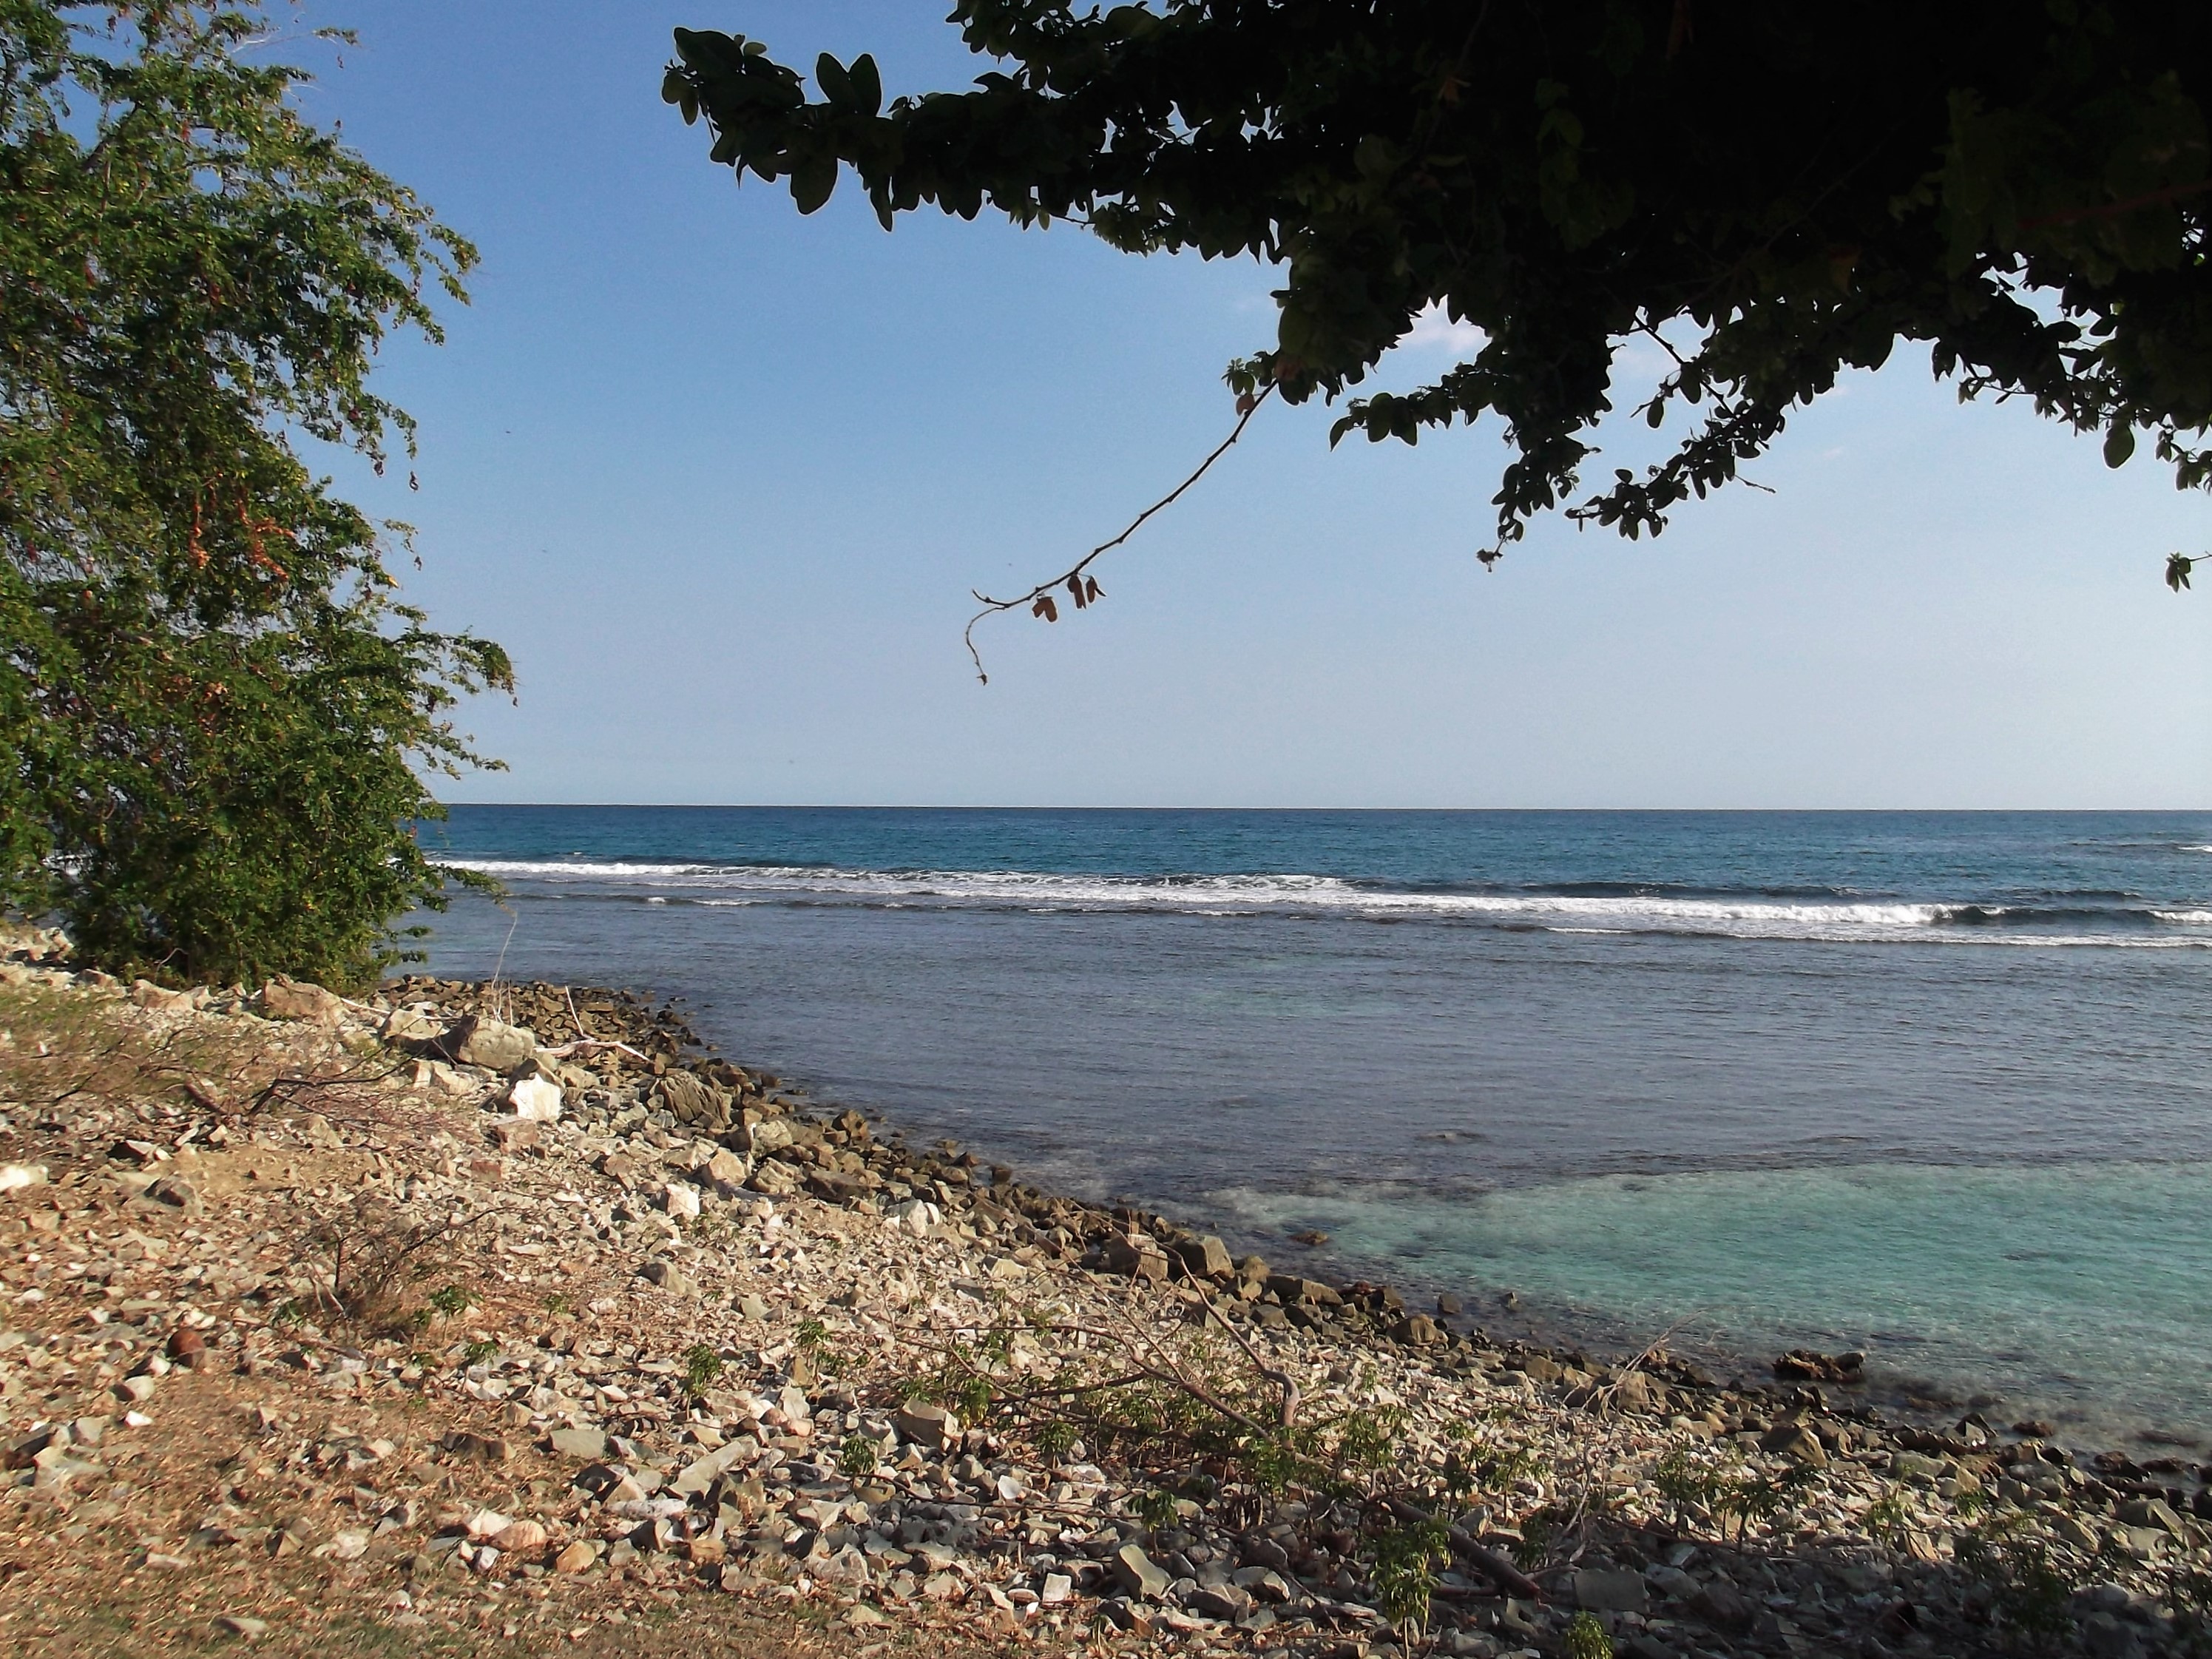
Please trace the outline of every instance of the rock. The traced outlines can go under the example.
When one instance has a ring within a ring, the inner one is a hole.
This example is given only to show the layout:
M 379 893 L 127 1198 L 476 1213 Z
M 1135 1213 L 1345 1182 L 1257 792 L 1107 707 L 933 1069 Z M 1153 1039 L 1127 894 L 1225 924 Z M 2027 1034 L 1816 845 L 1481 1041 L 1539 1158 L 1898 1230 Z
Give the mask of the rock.
M 741 1149 L 758 1157 L 789 1147 L 796 1142 L 797 1132 L 788 1118 L 775 1117 L 744 1124 L 732 1133 L 732 1138 L 738 1142 Z
M 871 1178 L 864 1174 L 817 1168 L 806 1172 L 803 1177 L 805 1187 L 827 1202 L 843 1205 L 869 1190 L 872 1183 Z
M 490 1540 L 513 1524 L 511 1517 L 497 1511 L 487 1509 L 474 1512 L 466 1522 L 468 1534 L 471 1539 Z
M 2081 1635 L 2083 1646 L 2094 1659 L 2138 1659 L 2145 1652 L 2135 1632 L 2109 1612 L 2094 1613 L 2081 1621 Z
M 493 1124 L 489 1133 L 491 1142 L 503 1152 L 513 1154 L 526 1152 L 538 1148 L 544 1139 L 539 1121 L 528 1116 L 519 1116 L 515 1118 L 500 1120 Z
M 532 1122 L 557 1122 L 562 1115 L 565 1100 L 564 1092 L 558 1085 L 545 1079 L 533 1076 L 511 1083 L 504 1098 L 518 1120 Z
M 734 1304 L 736 1310 L 746 1320 L 757 1322 L 769 1318 L 770 1310 L 765 1300 L 757 1295 L 748 1293 L 738 1297 Z
M 698 1188 L 685 1182 L 669 1182 L 665 1186 L 663 1193 L 663 1207 L 672 1218 L 696 1218 L 701 1215 L 701 1201 Z
M 450 1453 L 483 1462 L 502 1462 L 509 1461 L 514 1454 L 511 1445 L 503 1438 L 467 1431 L 456 1431 L 447 1434 L 441 1443 L 443 1449 Z
M 203 987 L 185 991 L 173 991 L 163 988 L 142 977 L 133 981 L 131 989 L 131 1000 L 141 1008 L 156 1012 L 187 1011 L 202 1006 L 205 1000 Z
M 1117 1233 L 1109 1237 L 1099 1247 L 1099 1259 L 1105 1271 L 1147 1279 L 1155 1282 L 1164 1282 L 1170 1272 L 1167 1256 L 1152 1239 L 1144 1235 L 1133 1236 Z
M 1341 1306 L 1342 1297 L 1335 1289 L 1323 1283 L 1295 1275 L 1273 1274 L 1267 1279 L 1267 1289 L 1275 1294 L 1284 1305 Z
M 0 1194 L 5 1194 L 45 1184 L 49 1177 L 46 1166 L 18 1164 L 0 1164 Z
M 2177 1512 L 2162 1500 L 2155 1498 L 2137 1498 L 2120 1504 L 2116 1512 L 2119 1521 L 2129 1527 L 2155 1528 L 2179 1537 L 2186 1535 L 2184 1522 Z
M 669 1111 L 679 1125 L 719 1133 L 729 1124 L 730 1097 L 690 1071 L 672 1070 L 660 1079 L 654 1090 L 654 1098 L 661 1109 Z
M 342 1000 L 321 986 L 278 976 L 266 982 L 260 994 L 264 1012 L 273 1018 L 306 1021 L 332 1028 L 343 1021 L 345 1006 Z
M 672 1296 L 696 1299 L 703 1293 L 699 1283 L 664 1258 L 656 1257 L 646 1262 L 640 1271 L 642 1277 Z
M 447 1042 L 456 1061 L 505 1074 L 532 1059 L 538 1046 L 533 1030 L 468 1015 L 447 1034 Z
M 246 1615 L 227 1614 L 219 1617 L 214 1621 L 217 1630 L 248 1640 L 257 1639 L 266 1633 L 269 1627 L 265 1621 Z
M 1444 1334 L 1429 1316 L 1416 1314 L 1403 1320 L 1392 1328 L 1390 1334 L 1394 1340 L 1412 1346 L 1432 1346 L 1444 1340 Z
M 1186 1604 L 1190 1610 L 1204 1616 L 1233 1622 L 1248 1615 L 1253 1608 L 1253 1598 L 1249 1592 L 1231 1583 L 1215 1586 L 1201 1586 L 1188 1595 Z
M 671 1486 L 670 1492 L 682 1498 L 703 1495 L 726 1470 L 740 1463 L 748 1462 L 759 1455 L 759 1444 L 750 1436 L 740 1436 L 727 1443 L 712 1450 L 687 1467 Z
M 1047 1573 L 1043 1578 L 1038 1592 L 1040 1604 L 1049 1607 L 1064 1604 L 1072 1599 L 1073 1588 L 1072 1577 L 1065 1574 Z
M 726 1198 L 742 1185 L 750 1171 L 750 1161 L 726 1149 L 719 1149 L 702 1168 L 701 1174 Z
M 1174 1251 L 1186 1270 L 1195 1277 L 1225 1281 L 1234 1275 L 1234 1266 L 1224 1245 L 1218 1237 L 1207 1236 L 1176 1244 Z
M 444 1024 L 437 1017 L 432 1004 L 418 1004 L 396 1009 L 386 1018 L 380 1029 L 381 1035 L 388 1042 L 397 1043 L 421 1043 L 433 1042 L 443 1035 Z
M 533 1520 L 516 1520 L 490 1536 L 491 1544 L 504 1553 L 523 1553 L 542 1549 L 548 1540 L 546 1530 L 542 1524 Z
M 750 1189 L 769 1197 L 786 1198 L 795 1195 L 804 1185 L 803 1178 L 790 1165 L 775 1158 L 764 1158 L 757 1164 L 746 1184 Z
M 197 1188 L 181 1178 L 171 1176 L 157 1179 L 146 1188 L 143 1196 L 146 1199 L 181 1211 L 196 1212 L 199 1206 L 199 1196 Z
M 1830 1461 L 1826 1448 L 1816 1436 L 1802 1423 L 1786 1422 L 1776 1425 L 1760 1437 L 1759 1443 L 1762 1450 L 1812 1466 L 1824 1466 Z
M 1718 1579 L 1705 1583 L 1689 1602 L 1692 1612 L 1705 1621 L 1723 1630 L 1740 1632 L 1748 1629 L 1756 1615 L 1751 1604 L 1733 1585 Z
M 1642 1573 L 1625 1569 L 1583 1569 L 1571 1574 L 1570 1583 L 1574 1601 L 1579 1607 L 1594 1612 L 1645 1613 L 1649 1604 L 1645 1582 Z
M 2052 1511 L 2048 1517 L 2047 1523 L 2051 1533 L 2060 1542 L 2082 1553 L 2094 1556 L 2100 1551 L 2102 1540 L 2099 1534 L 2074 1516 L 2062 1511 Z
M 1855 1352 L 1829 1357 L 1807 1349 L 1794 1349 L 1772 1361 L 1772 1373 L 1779 1380 L 1838 1383 L 1856 1383 L 1864 1382 L 1864 1354 Z
M 900 1230 L 924 1237 L 931 1236 L 942 1223 L 942 1214 L 936 1205 L 920 1199 L 911 1199 L 896 1204 L 885 1212 L 886 1218 Z
M 957 1418 L 942 1405 L 909 1400 L 893 1413 L 891 1423 L 903 1440 L 932 1451 L 941 1451 L 958 1439 L 962 1428 Z
M 1436 1303 L 1436 1312 L 1439 1317 L 1456 1316 L 1463 1312 L 1463 1304 L 1461 1297 L 1449 1292 L 1438 1294 Z
M 608 1455 L 607 1435 L 597 1428 L 569 1427 L 554 1430 L 549 1437 L 551 1449 L 556 1453 L 590 1462 L 598 1462 Z
M 1130 1595 L 1156 1601 L 1164 1596 L 1172 1581 L 1170 1573 L 1152 1560 L 1140 1547 L 1133 1543 L 1121 1546 L 1111 1558 L 1111 1568 L 1116 1578 Z

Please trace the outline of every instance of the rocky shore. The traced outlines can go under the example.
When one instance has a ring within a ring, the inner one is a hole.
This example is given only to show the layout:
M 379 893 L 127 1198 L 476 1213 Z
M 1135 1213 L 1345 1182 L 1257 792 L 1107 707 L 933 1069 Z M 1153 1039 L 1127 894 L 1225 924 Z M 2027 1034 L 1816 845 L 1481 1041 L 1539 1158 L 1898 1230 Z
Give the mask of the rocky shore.
M 656 1651 L 724 1640 L 753 1653 L 1042 1650 L 1593 1656 L 2206 1652 L 2212 1469 L 2060 1447 L 2039 1424 L 1900 1425 L 1852 1403 L 1846 1357 L 1788 1355 L 1771 1386 L 1732 1388 L 1660 1350 L 1617 1360 L 1490 1340 L 1453 1306 L 1410 1308 L 1387 1285 L 1313 1280 L 1159 1217 L 1046 1193 L 946 1142 L 921 1148 L 700 1048 L 674 1016 L 623 992 L 399 979 L 362 1002 L 289 981 L 210 996 L 70 972 L 52 940 L 18 935 L 0 991 L 0 1640 L 16 1651 L 184 1652 L 215 1641 L 359 1651 Z

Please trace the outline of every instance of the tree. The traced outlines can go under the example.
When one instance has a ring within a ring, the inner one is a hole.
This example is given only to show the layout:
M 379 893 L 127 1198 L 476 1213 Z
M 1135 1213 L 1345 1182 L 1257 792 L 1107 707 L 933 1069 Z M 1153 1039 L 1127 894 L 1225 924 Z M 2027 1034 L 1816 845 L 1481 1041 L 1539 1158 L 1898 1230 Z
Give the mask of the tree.
M 408 191 L 299 116 L 292 99 L 301 70 L 247 60 L 270 26 L 263 7 L 185 0 L 0 0 L 0 902 L 63 917 L 93 961 L 182 978 L 250 979 L 281 970 L 348 984 L 397 958 L 392 919 L 413 905 L 441 905 L 445 875 L 416 846 L 412 823 L 442 814 L 419 774 L 480 763 L 445 716 L 461 694 L 513 683 L 507 657 L 489 641 L 437 632 L 398 598 L 386 554 L 407 544 L 407 526 L 374 521 L 306 466 L 295 438 L 351 446 L 384 471 L 393 441 L 411 458 L 412 422 L 367 385 L 372 356 L 395 325 L 440 337 L 425 283 L 459 301 L 474 251 Z
M 2212 264 L 2205 106 L 2212 82 L 2212 9 L 2187 0 L 1942 0 L 1820 8 L 1722 0 L 1183 0 L 1097 9 L 1059 0 L 956 0 L 951 16 L 971 50 L 999 60 L 969 90 L 884 100 L 873 58 L 817 60 L 811 100 L 799 74 L 738 34 L 678 30 L 663 96 L 712 129 L 714 161 L 788 187 L 802 213 L 819 209 L 849 165 L 884 224 L 927 204 L 971 220 L 987 204 L 1024 226 L 1073 218 L 1124 251 L 1255 256 L 1283 271 L 1276 343 L 1228 372 L 1242 401 L 1346 398 L 1429 307 L 1480 330 L 1480 349 L 1419 391 L 1351 397 L 1332 434 L 1414 442 L 1423 429 L 1499 416 L 1509 447 L 1486 565 L 1547 509 L 1632 537 L 1660 532 L 1675 505 L 1729 482 L 1847 368 L 1878 368 L 1901 340 L 1923 342 L 1963 397 L 2025 397 L 2124 464 L 2144 433 L 2183 489 L 2212 484 Z M 1594 428 L 1615 407 L 1617 352 L 1639 334 L 1665 348 L 1671 367 L 1632 407 L 1675 442 L 1663 461 L 1583 490 Z M 1081 567 L 1011 604 L 1090 598 Z M 2166 580 L 2185 586 L 2193 560 L 2173 554 Z

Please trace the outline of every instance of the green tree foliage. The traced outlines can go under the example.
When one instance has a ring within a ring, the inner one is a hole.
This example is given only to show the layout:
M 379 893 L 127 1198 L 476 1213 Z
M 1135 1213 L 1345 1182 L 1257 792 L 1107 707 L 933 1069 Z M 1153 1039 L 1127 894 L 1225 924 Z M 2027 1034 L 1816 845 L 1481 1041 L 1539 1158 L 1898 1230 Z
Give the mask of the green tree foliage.
M 397 594 L 386 554 L 407 527 L 371 520 L 307 467 L 295 440 L 349 446 L 384 470 L 392 443 L 412 456 L 412 423 L 367 385 L 373 354 L 396 325 L 441 338 L 425 284 L 458 301 L 474 251 L 405 190 L 299 116 L 291 94 L 305 76 L 255 51 L 271 22 L 261 7 L 167 0 L 0 0 L 0 902 L 63 915 L 94 960 L 181 977 L 249 980 L 279 970 L 346 984 L 395 959 L 391 921 L 412 905 L 441 903 L 441 873 L 416 847 L 411 821 L 441 815 L 420 775 L 479 763 L 445 716 L 460 694 L 512 683 L 508 659 L 489 641 L 433 631 Z
M 2212 483 L 2212 264 L 2205 107 L 2212 77 L 2212 9 L 2189 0 L 1886 0 L 1846 8 L 1705 0 L 1177 0 L 1100 9 L 1064 0 L 957 0 L 951 15 L 971 50 L 998 60 L 969 90 L 884 100 L 874 60 L 818 59 L 811 100 L 799 75 L 738 35 L 679 30 L 663 95 L 712 127 L 714 160 L 767 180 L 784 179 L 802 212 L 821 207 L 849 164 L 884 223 L 926 204 L 971 219 L 988 204 L 1024 226 L 1073 218 L 1125 251 L 1257 256 L 1283 272 L 1276 343 L 1231 371 L 1243 397 L 1351 398 L 1334 432 L 1414 441 L 1423 428 L 1498 416 L 1510 446 L 1486 563 L 1547 509 L 1633 536 L 1659 531 L 1674 506 L 1729 481 L 1846 368 L 1879 367 L 1900 340 L 1923 342 L 1964 396 L 2025 397 L 2124 463 L 2144 432 L 2184 488 Z M 1667 373 L 1629 394 L 1635 412 L 1673 440 L 1664 460 L 1584 488 L 1595 427 L 1615 407 L 1620 349 L 1639 334 L 1665 348 Z M 1430 307 L 1479 331 L 1479 349 L 1419 391 L 1350 394 Z

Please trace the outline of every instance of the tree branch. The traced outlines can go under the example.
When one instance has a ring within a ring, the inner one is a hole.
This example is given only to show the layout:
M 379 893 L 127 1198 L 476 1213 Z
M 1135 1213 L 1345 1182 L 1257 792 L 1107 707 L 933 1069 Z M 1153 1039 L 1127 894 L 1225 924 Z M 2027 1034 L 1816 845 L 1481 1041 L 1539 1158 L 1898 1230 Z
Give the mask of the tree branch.
M 980 683 L 988 684 L 973 635 L 974 626 L 989 616 L 1024 606 L 1049 621 L 1058 620 L 1054 592 L 1065 586 L 1079 610 L 1100 595 L 1095 581 L 1085 586 L 1085 568 L 1101 555 L 1124 544 L 1150 518 L 1174 502 L 1201 477 L 1237 441 L 1253 416 L 1276 389 L 1272 383 L 1249 399 L 1240 399 L 1240 415 L 1231 432 L 1193 472 L 1167 495 L 1147 507 L 1115 537 L 1095 548 L 1066 573 L 1039 584 L 1015 599 L 996 599 L 973 590 L 975 599 L 984 607 L 970 618 L 963 632 L 963 641 L 975 665 Z

